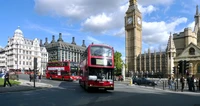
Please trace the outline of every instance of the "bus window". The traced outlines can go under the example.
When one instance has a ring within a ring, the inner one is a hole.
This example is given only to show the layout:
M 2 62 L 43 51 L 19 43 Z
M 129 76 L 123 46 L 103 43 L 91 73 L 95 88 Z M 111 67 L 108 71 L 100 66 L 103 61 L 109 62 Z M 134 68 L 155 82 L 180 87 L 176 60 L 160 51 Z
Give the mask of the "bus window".
M 68 62 L 64 62 L 63 65 L 64 66 L 68 66 Z

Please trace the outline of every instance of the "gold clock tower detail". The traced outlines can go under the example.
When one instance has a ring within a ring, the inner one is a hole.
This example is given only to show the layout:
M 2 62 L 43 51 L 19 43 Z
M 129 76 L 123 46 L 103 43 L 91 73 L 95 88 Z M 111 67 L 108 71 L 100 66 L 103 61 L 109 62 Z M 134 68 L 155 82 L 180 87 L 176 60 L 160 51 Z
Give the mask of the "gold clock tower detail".
M 137 5 L 137 0 L 129 0 L 129 7 L 127 11 L 126 10 L 125 23 L 125 43 L 126 49 L 125 47 L 126 55 L 126 63 L 128 67 L 128 71 L 138 71 L 137 64 L 137 57 L 141 54 L 142 48 L 142 17 L 141 13 L 138 8 Z

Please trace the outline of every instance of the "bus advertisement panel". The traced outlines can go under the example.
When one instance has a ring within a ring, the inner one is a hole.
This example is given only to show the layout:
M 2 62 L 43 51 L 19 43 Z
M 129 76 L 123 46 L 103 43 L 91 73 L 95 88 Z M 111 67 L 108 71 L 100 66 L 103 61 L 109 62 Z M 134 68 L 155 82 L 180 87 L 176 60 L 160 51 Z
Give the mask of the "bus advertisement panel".
M 79 80 L 79 84 L 85 88 L 86 90 L 95 89 L 114 90 L 114 48 L 106 45 L 102 45 L 92 44 L 91 45 L 90 44 L 84 53 L 80 65 L 80 75 L 81 79 Z

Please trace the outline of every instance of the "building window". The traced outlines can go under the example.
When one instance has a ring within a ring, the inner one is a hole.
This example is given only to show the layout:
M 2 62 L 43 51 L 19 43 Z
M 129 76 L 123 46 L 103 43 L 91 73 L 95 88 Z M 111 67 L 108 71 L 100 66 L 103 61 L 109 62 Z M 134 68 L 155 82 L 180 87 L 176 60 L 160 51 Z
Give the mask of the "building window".
M 189 50 L 189 55 L 195 55 L 195 49 L 191 47 Z
M 197 73 L 200 73 L 200 62 L 197 66 Z

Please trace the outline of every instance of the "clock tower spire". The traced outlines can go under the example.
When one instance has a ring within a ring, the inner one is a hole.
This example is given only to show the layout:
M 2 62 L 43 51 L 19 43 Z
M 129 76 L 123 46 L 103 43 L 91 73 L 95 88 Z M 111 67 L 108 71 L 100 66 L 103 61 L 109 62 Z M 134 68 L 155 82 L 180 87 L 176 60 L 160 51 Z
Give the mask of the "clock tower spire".
M 129 7 L 127 11 L 126 10 L 125 21 L 125 45 L 126 59 L 126 63 L 128 66 L 128 71 L 141 71 L 139 67 L 137 67 L 139 62 L 137 62 L 137 57 L 141 54 L 142 48 L 142 15 L 137 6 L 137 0 L 129 0 Z

